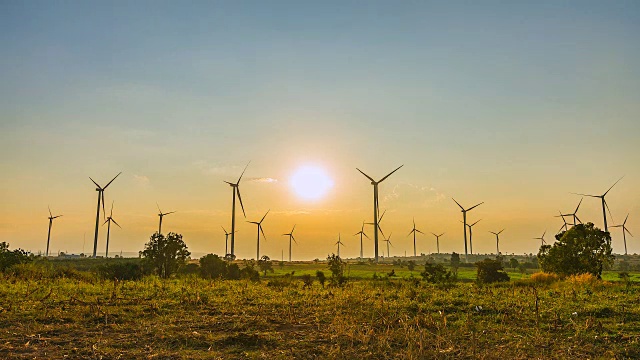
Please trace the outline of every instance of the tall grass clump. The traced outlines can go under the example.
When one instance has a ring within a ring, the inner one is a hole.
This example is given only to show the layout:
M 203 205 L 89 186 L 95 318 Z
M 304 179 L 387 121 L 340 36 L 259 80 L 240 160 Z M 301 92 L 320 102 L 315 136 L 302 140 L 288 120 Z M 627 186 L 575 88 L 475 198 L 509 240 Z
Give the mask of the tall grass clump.
M 556 282 L 560 280 L 560 278 L 557 274 L 553 273 L 542 272 L 538 272 L 531 275 L 530 280 L 532 282 L 539 285 L 549 285 Z

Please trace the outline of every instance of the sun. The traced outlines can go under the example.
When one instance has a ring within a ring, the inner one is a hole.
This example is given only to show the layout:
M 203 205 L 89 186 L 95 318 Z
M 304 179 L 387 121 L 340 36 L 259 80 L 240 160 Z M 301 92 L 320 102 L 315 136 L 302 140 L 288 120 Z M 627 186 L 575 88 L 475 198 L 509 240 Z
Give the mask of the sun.
M 319 167 L 310 165 L 306 165 L 298 168 L 292 175 L 290 179 L 290 184 L 297 196 L 305 200 L 318 200 L 324 197 L 333 186 L 333 180 L 328 175 L 325 170 Z

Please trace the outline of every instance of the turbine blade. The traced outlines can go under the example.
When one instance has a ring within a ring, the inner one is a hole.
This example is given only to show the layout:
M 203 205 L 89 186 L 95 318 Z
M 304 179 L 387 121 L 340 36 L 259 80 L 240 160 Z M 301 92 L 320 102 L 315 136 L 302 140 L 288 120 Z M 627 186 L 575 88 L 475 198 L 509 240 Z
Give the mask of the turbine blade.
M 245 211 L 241 197 L 239 187 L 238 185 L 235 189 L 236 189 L 238 196 L 239 200 L 243 213 L 243 214 L 246 219 L 246 215 Z
M 107 183 L 107 185 L 102 189 L 106 189 L 120 174 L 121 174 L 123 173 L 121 172 L 115 176 L 112 180 Z
M 386 213 L 386 208 L 380 217 L 378 221 L 379 224 Z
M 114 201 L 112 201 L 112 204 L 110 212 L 110 217 L 112 217 L 113 213 Z
M 402 165 L 400 166 L 391 172 L 380 180 L 377 182 L 380 183 L 382 182 L 386 179 L 402 167 L 405 165 Z
M 416 229 L 416 231 L 422 234 L 425 234 L 421 231 Z
M 359 172 L 369 179 L 371 182 L 375 182 L 375 180 L 368 175 L 363 172 L 363 171 L 358 168 L 356 168 Z
M 360 232 L 355 233 L 353 236 L 356 236 L 362 233 Z
M 624 175 L 614 183 L 606 192 L 602 195 L 603 197 L 607 195 L 607 194 L 618 182 L 624 178 Z
M 58 215 L 54 217 L 53 218 L 53 219 L 64 216 L 62 215 Z
M 413 218 L 413 228 L 415 229 L 416 224 L 415 223 L 415 218 Z
M 259 228 L 262 234 L 264 239 L 266 240 L 266 236 L 261 225 L 259 225 Z
M 176 213 L 176 211 L 172 211 L 167 213 L 163 214 L 165 215 L 167 215 L 171 214 Z
M 634 237 L 626 227 L 623 227 L 623 231 L 626 231 L 630 236 Z
M 582 196 L 592 197 L 596 198 L 600 198 L 600 196 L 594 195 L 585 194 L 579 193 L 575 193 L 571 192 L 571 194 Z
M 111 217 L 111 221 L 116 224 L 120 229 L 122 227 L 112 218 Z
M 504 228 L 498 232 L 498 234 L 502 233 L 505 229 Z
M 294 238 L 293 236 L 291 237 L 294 243 L 297 244 L 298 244 L 296 238 L 295 240 L 295 236 Z
M 92 182 L 99 188 L 101 188 L 100 185 L 99 185 L 90 177 L 89 177 Z
M 470 225 L 471 226 L 473 226 L 481 221 L 482 219 L 479 220 Z
M 50 208 L 48 205 L 49 214 L 50 212 L 50 217 L 52 217 L 53 216 L 51 212 Z
M 156 204 L 160 214 L 162 214 L 162 212 L 157 202 Z
M 293 228 L 292 228 L 291 232 L 293 235 L 293 233 L 295 229 L 297 224 L 294 224 Z
M 484 203 L 485 202 L 482 202 L 466 210 L 467 211 L 469 211 L 478 206 Z
M 105 207 L 104 190 L 103 188 L 103 191 L 101 193 L 102 202 L 103 214 L 103 219 L 105 218 L 106 214 Z
M 577 207 L 576 206 L 576 211 L 575 209 L 574 214 L 577 213 L 580 206 L 583 200 L 583 199 L 582 197 Z
M 228 181 L 222 181 L 230 185 L 237 185 Z
M 605 201 L 603 196 L 603 201 L 607 210 L 608 211 L 611 218 L 612 222 L 615 222 L 612 214 L 610 210 L 606 201 L 606 199 Z
M 221 226 L 221 227 L 225 233 L 226 235 L 228 233 L 225 228 Z
M 245 167 L 238 180 L 236 184 L 239 184 L 241 180 L 241 179 L 243 176 L 251 161 L 249 161 L 247 165 Z
M 442 236 L 446 233 L 443 233 L 438 236 Z
M 413 233 L 414 233 L 415 230 L 411 230 L 408 234 L 407 237 L 411 235 Z
M 110 220 L 108 219 L 104 221 L 102 225 L 103 226 Z
M 439 236 L 434 233 L 432 231 L 431 234 L 437 237 Z
M 378 228 L 380 232 L 383 236 L 384 237 L 385 236 L 383 231 L 381 227 L 378 225 Z
M 464 212 L 464 208 L 453 198 L 452 199 Z
M 268 214 L 270 210 L 270 208 L 265 214 L 263 217 L 260 221 L 260 223 L 262 223 Z
M 626 224 L 627 220 L 629 216 L 629 213 L 628 213 L 625 218 L 624 223 L 623 221 L 623 225 Z
M 363 234 L 366 238 L 370 240 L 370 237 L 366 235 L 367 234 L 363 232 Z

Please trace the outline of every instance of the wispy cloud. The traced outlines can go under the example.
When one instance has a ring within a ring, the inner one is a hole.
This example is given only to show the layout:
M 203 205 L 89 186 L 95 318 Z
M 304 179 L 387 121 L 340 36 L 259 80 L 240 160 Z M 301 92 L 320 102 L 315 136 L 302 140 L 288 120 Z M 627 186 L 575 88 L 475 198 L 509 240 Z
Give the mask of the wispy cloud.
M 193 162 L 193 165 L 206 175 L 215 175 L 238 176 L 242 173 L 243 167 L 239 165 L 230 165 L 212 164 L 204 160 L 197 160 Z
M 263 183 L 273 183 L 278 182 L 278 180 L 274 178 L 268 177 L 251 177 L 253 178 L 248 178 L 247 181 Z
M 445 199 L 446 195 L 440 192 L 435 188 L 431 186 L 423 186 L 410 183 L 397 183 L 390 193 L 384 196 L 381 202 L 384 203 L 391 203 L 400 199 L 407 199 L 408 202 L 417 203 L 416 205 L 422 207 L 428 207 Z
M 150 186 L 150 180 L 147 176 L 134 174 L 133 177 L 135 183 L 139 186 L 146 189 Z

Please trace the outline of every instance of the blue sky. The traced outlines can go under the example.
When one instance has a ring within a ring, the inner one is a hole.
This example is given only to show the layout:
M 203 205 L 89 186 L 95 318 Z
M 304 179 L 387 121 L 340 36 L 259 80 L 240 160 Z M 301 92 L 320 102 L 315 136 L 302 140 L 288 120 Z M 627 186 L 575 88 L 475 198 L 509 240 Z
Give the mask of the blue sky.
M 228 223 L 228 189 L 217 184 L 251 159 L 253 177 L 278 177 L 280 185 L 255 184 L 254 201 L 256 214 L 272 206 L 284 212 L 310 207 L 313 211 L 351 209 L 350 215 L 336 220 L 330 231 L 312 221 L 307 226 L 309 243 L 324 243 L 330 234 L 350 230 L 364 217 L 369 217 L 369 190 L 352 168 L 359 165 L 381 175 L 399 163 L 408 163 L 384 192 L 399 198 L 389 227 L 404 228 L 404 218 L 421 212 L 425 226 L 457 228 L 456 210 L 447 203 L 437 205 L 413 204 L 410 189 L 438 189 L 427 201 L 458 195 L 469 201 L 495 199 L 484 216 L 495 219 L 495 226 L 512 228 L 513 251 L 535 251 L 522 240 L 538 229 L 557 227 L 548 217 L 558 207 L 574 207 L 569 191 L 601 191 L 623 174 L 627 175 L 611 204 L 616 218 L 635 210 L 629 222 L 640 228 L 640 194 L 633 186 L 639 176 L 640 151 L 636 137 L 640 130 L 640 4 L 634 1 L 516 2 L 499 1 L 467 2 L 283 2 L 94 2 L 4 2 L 0 6 L 0 168 L 6 176 L 0 181 L 2 198 L 0 238 L 34 250 L 41 245 L 40 220 L 29 216 L 58 202 L 79 220 L 60 229 L 69 248 L 77 245 L 77 234 L 91 229 L 91 187 L 85 184 L 87 176 L 108 178 L 122 169 L 130 183 L 113 192 L 114 198 L 137 199 L 123 205 L 135 224 L 122 233 L 134 251 L 142 246 L 153 221 L 155 201 L 165 200 L 206 215 L 182 218 L 179 228 L 198 250 L 208 251 L 207 239 L 215 238 L 218 225 Z M 286 179 L 296 167 L 309 163 L 321 164 L 336 178 L 335 192 L 322 204 L 305 204 L 287 195 Z M 584 208 L 598 225 L 602 220 L 596 205 Z M 283 217 L 273 222 L 278 226 L 304 220 Z M 526 211 L 528 217 L 514 219 L 506 215 Z M 312 247 L 300 251 L 315 258 Z M 460 250 L 453 238 L 449 250 Z

